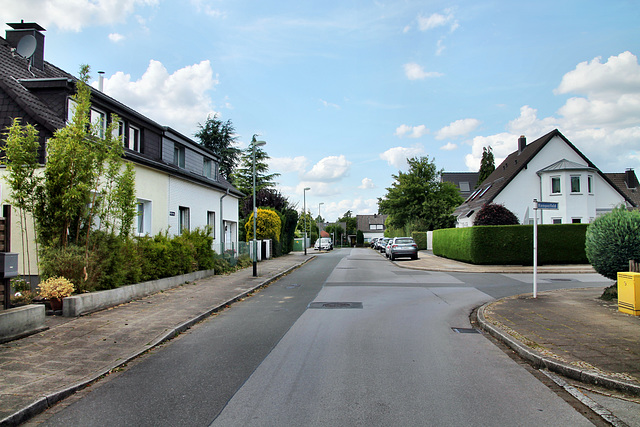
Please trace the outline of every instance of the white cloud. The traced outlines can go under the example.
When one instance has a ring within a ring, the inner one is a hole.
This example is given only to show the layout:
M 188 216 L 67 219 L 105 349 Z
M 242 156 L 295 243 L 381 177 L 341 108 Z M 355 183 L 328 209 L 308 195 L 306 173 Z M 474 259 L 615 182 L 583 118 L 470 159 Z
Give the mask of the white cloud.
M 329 156 L 322 159 L 305 175 L 305 179 L 311 181 L 315 181 L 332 182 L 337 181 L 345 177 L 349 172 L 351 164 L 343 154 L 339 156 Z
M 297 156 L 294 158 L 289 157 L 273 158 L 269 159 L 269 167 L 273 172 L 282 174 L 287 173 L 296 172 L 301 173 L 305 171 L 308 164 L 308 159 L 303 156 Z
M 375 186 L 372 179 L 368 178 L 363 178 L 361 182 L 361 185 L 357 187 L 361 189 L 371 189 L 375 188 Z
M 443 11 L 443 13 L 434 13 L 426 17 L 422 15 L 418 16 L 418 26 L 421 31 L 426 31 L 434 29 L 440 27 L 450 25 L 450 31 L 452 32 L 456 30 L 459 26 L 459 22 L 455 19 L 453 9 L 450 8 Z
M 208 115 L 215 115 L 212 101 L 206 93 L 218 84 L 218 79 L 214 75 L 209 61 L 203 61 L 198 64 L 187 66 L 170 74 L 160 61 L 151 60 L 147 69 L 140 79 L 133 81 L 130 74 L 118 72 L 104 81 L 104 92 L 121 102 L 163 125 L 167 125 L 188 135 L 192 134 L 197 127 L 197 123 L 204 121 Z
M 424 148 L 421 144 L 417 144 L 412 147 L 394 147 L 379 155 L 381 159 L 387 161 L 389 165 L 393 166 L 399 169 L 404 169 L 407 165 L 406 159 L 415 157 L 420 156 L 424 154 Z
M 115 43 L 117 43 L 123 40 L 124 40 L 125 37 L 121 34 L 117 33 L 112 33 L 108 35 L 109 40 Z
M 457 144 L 456 144 L 449 142 L 443 146 L 440 147 L 441 150 L 446 151 L 452 151 L 458 148 Z
M 444 74 L 437 72 L 428 72 L 424 71 L 423 67 L 418 64 L 414 63 L 408 63 L 404 65 L 404 69 L 406 77 L 410 80 L 421 80 L 427 78 L 431 78 L 440 77 L 444 75 Z
M 0 9 L 3 13 L 4 22 L 18 22 L 28 16 L 30 21 L 37 22 L 45 28 L 55 26 L 62 30 L 80 32 L 85 26 L 96 25 L 108 25 L 124 21 L 126 17 L 132 14 L 137 7 L 157 4 L 159 0 L 76 0 L 72 1 L 64 0 L 24 0 L 20 1 L 10 0 L 0 0 Z
M 325 107 L 328 108 L 340 109 L 341 108 L 338 104 L 332 103 L 329 102 L 322 99 L 320 99 L 321 104 Z
M 566 72 L 554 94 L 577 94 L 569 99 L 557 111 L 557 117 L 552 116 L 539 118 L 536 109 L 526 105 L 520 108 L 520 116 L 507 123 L 507 133 L 474 138 L 471 153 L 467 155 L 465 161 L 470 170 L 475 170 L 479 167 L 483 146 L 492 145 L 497 165 L 504 157 L 517 148 L 517 137 L 524 134 L 530 142 L 557 127 L 576 147 L 602 170 L 606 172 L 619 172 L 631 167 L 639 170 L 638 145 L 640 138 L 640 68 L 637 57 L 629 52 L 624 52 L 616 56 L 611 56 L 604 64 L 600 58 L 579 63 L 574 70 Z
M 478 119 L 469 118 L 457 120 L 453 122 L 439 130 L 436 134 L 436 139 L 440 140 L 448 138 L 452 138 L 468 134 L 474 130 L 479 126 L 481 122 Z
M 436 50 L 436 55 L 438 56 L 442 54 L 446 47 L 444 45 L 444 38 L 442 38 L 438 40 Z
M 418 138 L 423 136 L 429 132 L 425 125 L 414 126 L 410 126 L 403 124 L 397 128 L 394 134 L 395 135 L 402 138 L 402 137 L 406 136 L 410 138 Z

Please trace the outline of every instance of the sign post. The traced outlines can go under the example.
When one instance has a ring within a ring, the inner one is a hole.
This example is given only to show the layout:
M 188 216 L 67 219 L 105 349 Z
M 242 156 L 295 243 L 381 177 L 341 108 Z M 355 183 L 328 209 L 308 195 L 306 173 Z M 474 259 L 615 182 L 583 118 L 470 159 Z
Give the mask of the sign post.
M 538 209 L 551 209 L 558 210 L 558 202 L 540 202 L 536 199 L 533 199 L 534 207 L 533 241 L 533 298 L 537 298 L 537 275 L 538 253 L 537 249 L 538 243 L 538 236 L 537 229 L 538 215 L 537 213 Z

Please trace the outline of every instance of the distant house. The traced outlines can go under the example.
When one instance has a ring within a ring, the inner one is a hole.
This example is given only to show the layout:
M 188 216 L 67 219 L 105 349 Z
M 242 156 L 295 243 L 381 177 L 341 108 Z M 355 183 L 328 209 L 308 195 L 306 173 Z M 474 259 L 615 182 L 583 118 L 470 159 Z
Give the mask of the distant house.
M 635 204 L 637 210 L 640 206 L 640 187 L 638 179 L 633 169 L 628 169 L 623 173 L 604 173 L 616 187 L 630 198 Z
M 459 191 L 461 196 L 465 199 L 473 192 L 477 184 L 479 176 L 479 172 L 442 172 L 441 177 L 441 182 L 449 182 L 453 184 L 457 187 Z
M 518 150 L 510 154 L 495 170 L 454 212 L 458 227 L 471 226 L 477 213 L 485 204 L 492 203 L 502 204 L 514 213 L 522 224 L 532 224 L 534 219 L 533 200 L 558 203 L 558 210 L 539 210 L 539 223 L 546 224 L 573 223 L 590 223 L 598 216 L 611 211 L 616 206 L 636 207 L 637 203 L 630 195 L 616 186 L 608 175 L 603 173 L 564 136 L 557 129 L 528 144 L 524 135 L 518 139 Z
M 389 215 L 385 215 L 374 214 L 372 215 L 356 215 L 357 221 L 357 229 L 363 233 L 365 243 L 369 242 L 375 237 L 384 237 L 385 226 L 385 222 L 388 216 Z
M 163 126 L 92 87 L 91 98 L 91 118 L 94 123 L 100 123 L 105 131 L 115 114 L 119 117 L 118 134 L 124 145 L 124 160 L 133 163 L 136 173 L 136 191 L 138 215 L 134 225 L 136 235 L 154 234 L 167 230 L 172 234 L 209 225 L 213 229 L 216 247 L 219 252 L 223 248 L 238 248 L 238 200 L 244 195 L 218 174 L 219 159 L 212 153 L 189 138 L 170 128 Z M 40 162 L 44 164 L 47 142 L 57 129 L 64 127 L 72 114 L 71 96 L 75 93 L 77 78 L 44 60 L 44 30 L 37 23 L 22 23 L 7 24 L 13 29 L 6 31 L 6 39 L 0 38 L 0 130 L 5 131 L 15 117 L 21 117 L 23 123 L 30 123 L 38 129 L 40 137 Z M 0 196 L 5 202 L 10 195 L 3 179 Z M 21 239 L 15 237 L 13 251 L 22 254 Z M 13 234 L 19 236 L 19 229 L 14 223 Z M 34 50 L 24 48 L 35 44 Z

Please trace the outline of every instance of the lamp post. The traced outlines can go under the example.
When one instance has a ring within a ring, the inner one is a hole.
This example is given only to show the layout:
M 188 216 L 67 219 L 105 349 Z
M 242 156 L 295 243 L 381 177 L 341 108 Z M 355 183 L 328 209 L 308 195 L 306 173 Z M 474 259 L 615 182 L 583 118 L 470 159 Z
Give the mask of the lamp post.
M 305 228 L 304 233 L 304 239 L 303 243 L 304 249 L 304 254 L 307 255 L 307 246 L 306 242 L 307 238 L 307 230 L 306 209 L 306 191 L 311 189 L 309 187 L 305 187 L 303 191 L 303 211 Z
M 264 146 L 267 143 L 264 141 L 256 141 L 256 134 L 254 134 L 252 140 L 252 161 L 253 171 L 252 175 L 253 179 L 253 277 L 257 277 L 257 257 L 256 222 L 257 217 L 256 198 L 256 168 L 255 164 L 256 152 L 256 147 Z
M 321 233 L 320 226 L 318 225 L 319 232 L 318 233 L 318 249 L 320 253 L 322 249 Z M 320 211 L 320 207 L 325 203 L 321 202 L 319 204 L 318 215 L 318 217 L 319 223 L 321 218 Z

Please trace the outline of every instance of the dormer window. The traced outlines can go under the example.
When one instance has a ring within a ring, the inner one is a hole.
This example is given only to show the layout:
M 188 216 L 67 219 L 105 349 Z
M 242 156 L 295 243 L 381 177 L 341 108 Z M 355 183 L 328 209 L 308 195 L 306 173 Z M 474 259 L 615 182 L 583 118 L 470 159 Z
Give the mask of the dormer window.
M 90 118 L 91 124 L 96 133 L 99 138 L 104 139 L 106 131 L 106 113 L 102 111 L 98 110 L 94 108 L 91 108 L 90 113 Z
M 185 147 L 181 145 L 176 143 L 174 146 L 174 153 L 173 164 L 179 167 L 184 169 L 185 167 Z
M 213 162 L 210 159 L 204 158 L 203 163 L 203 176 L 204 176 L 211 179 L 212 177 Z
M 128 134 L 127 143 L 127 148 L 133 151 L 141 152 L 140 129 L 136 127 L 130 125 Z

